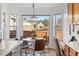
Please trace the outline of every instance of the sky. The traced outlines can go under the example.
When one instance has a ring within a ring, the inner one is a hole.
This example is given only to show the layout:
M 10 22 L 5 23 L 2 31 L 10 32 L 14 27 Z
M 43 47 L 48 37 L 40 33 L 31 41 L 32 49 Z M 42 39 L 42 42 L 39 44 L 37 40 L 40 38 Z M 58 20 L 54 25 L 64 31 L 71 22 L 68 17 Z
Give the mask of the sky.
M 56 18 L 56 20 L 61 20 L 62 19 L 62 15 L 57 15 Z
M 38 21 L 46 19 L 49 19 L 49 16 L 36 16 Z M 59 20 L 62 18 L 62 15 L 56 15 L 56 19 Z M 28 20 L 31 20 L 31 17 L 33 16 L 22 16 Z
M 49 16 L 36 16 L 38 20 L 38 21 L 46 19 L 49 19 Z M 29 18 L 30 20 L 32 16 L 22 16 L 29 20 Z

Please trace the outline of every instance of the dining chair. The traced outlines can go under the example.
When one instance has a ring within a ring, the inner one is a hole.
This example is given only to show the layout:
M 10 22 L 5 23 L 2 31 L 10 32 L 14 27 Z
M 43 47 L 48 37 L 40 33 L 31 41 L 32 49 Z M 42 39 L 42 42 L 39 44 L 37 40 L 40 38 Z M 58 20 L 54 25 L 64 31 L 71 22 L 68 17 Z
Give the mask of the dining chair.
M 48 45 L 49 43 L 49 37 L 47 36 L 42 37 L 45 39 L 45 45 Z
M 49 48 L 48 46 L 49 42 L 49 37 L 47 36 L 42 37 L 45 39 L 45 49 L 47 54 L 49 51 L 48 47 Z
M 20 53 L 21 57 L 23 52 L 24 53 L 27 54 L 25 55 L 30 54 L 26 52 L 29 51 L 29 46 L 33 45 L 31 43 L 30 45 L 27 41 L 23 41 L 23 42 L 20 47 Z M 21 36 L 21 41 L 23 39 Z
M 46 55 L 44 53 L 45 46 L 45 42 L 44 39 L 39 39 L 41 40 L 36 39 L 34 49 L 33 54 L 34 56 L 36 51 L 40 51 L 40 55 L 42 54 Z
M 23 52 L 24 53 L 27 55 L 27 51 L 26 51 L 29 47 L 26 45 L 28 44 L 27 41 L 23 41 L 22 45 L 21 43 L 20 52 L 21 57 Z

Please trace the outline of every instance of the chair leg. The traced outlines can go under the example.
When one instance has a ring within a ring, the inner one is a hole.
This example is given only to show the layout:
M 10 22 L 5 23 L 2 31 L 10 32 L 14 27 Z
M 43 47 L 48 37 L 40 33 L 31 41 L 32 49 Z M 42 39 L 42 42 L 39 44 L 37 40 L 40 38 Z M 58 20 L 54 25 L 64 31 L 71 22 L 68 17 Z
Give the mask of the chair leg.
M 40 51 L 40 57 L 41 55 L 41 54 L 45 56 L 45 51 Z M 35 56 L 35 51 L 33 51 L 33 55 Z
M 22 56 L 23 51 L 20 50 L 20 56 Z M 24 52 L 26 55 L 27 57 L 27 52 L 25 48 Z
M 33 51 L 33 55 L 35 56 L 35 51 Z
M 42 53 L 45 57 L 45 51 L 42 51 Z
M 25 53 L 27 57 L 27 52 L 25 48 Z
M 46 56 L 45 51 L 43 51 L 44 56 Z
M 42 53 L 42 52 L 41 50 L 40 53 L 40 57 Z
M 20 47 L 20 56 L 22 56 L 22 55 L 21 44 Z
M 22 51 L 20 49 L 20 56 L 22 56 Z
M 40 51 L 40 56 L 41 54 L 45 56 L 45 51 Z
M 48 47 L 49 48 L 48 44 L 47 47 L 48 48 L 44 48 L 48 51 L 45 51 L 45 53 L 48 53 L 49 51 Z

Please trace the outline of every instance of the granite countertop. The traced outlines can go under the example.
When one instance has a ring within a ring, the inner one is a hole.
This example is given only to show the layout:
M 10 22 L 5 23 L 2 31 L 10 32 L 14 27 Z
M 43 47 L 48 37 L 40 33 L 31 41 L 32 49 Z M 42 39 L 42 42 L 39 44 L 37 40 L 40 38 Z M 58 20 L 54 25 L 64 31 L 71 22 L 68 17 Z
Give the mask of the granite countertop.
M 79 53 L 79 41 L 68 42 L 64 41 L 66 42 L 62 42 L 65 44 L 76 51 L 77 52 Z
M 23 42 L 21 41 L 4 41 L 0 42 L 0 56 L 4 56 L 11 52 L 13 50 Z

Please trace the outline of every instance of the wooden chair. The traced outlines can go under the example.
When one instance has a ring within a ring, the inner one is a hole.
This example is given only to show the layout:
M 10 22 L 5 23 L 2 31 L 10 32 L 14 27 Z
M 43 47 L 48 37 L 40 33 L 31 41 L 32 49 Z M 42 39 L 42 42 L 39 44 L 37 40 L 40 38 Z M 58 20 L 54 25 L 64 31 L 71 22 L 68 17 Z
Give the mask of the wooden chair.
M 34 50 L 34 54 L 35 56 L 35 51 L 40 51 L 40 55 L 41 53 L 41 51 L 43 55 L 45 47 L 45 43 L 44 39 L 39 40 L 37 39 L 36 38 Z M 45 54 L 44 53 L 44 55 L 45 55 Z
M 60 48 L 59 42 L 58 39 L 55 39 L 56 47 L 56 54 L 57 56 L 61 56 L 62 55 L 61 51 L 62 52 Z

